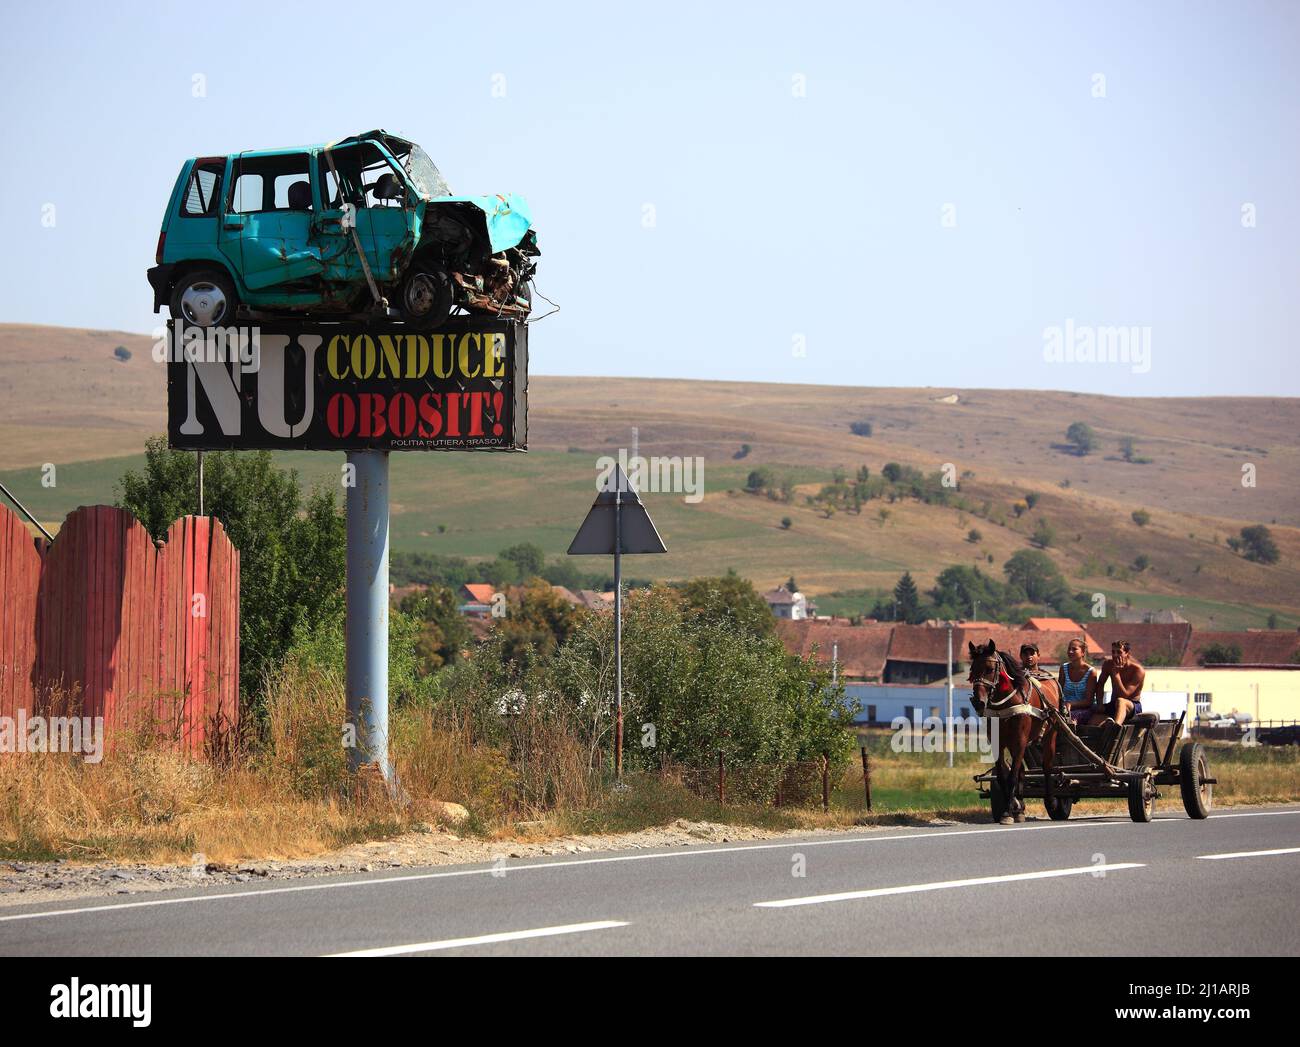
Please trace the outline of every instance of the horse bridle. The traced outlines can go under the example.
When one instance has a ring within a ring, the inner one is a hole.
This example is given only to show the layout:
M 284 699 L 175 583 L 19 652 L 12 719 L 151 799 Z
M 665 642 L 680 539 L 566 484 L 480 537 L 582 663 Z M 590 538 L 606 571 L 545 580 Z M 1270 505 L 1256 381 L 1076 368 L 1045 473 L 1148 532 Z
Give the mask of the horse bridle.
M 967 682 L 973 685 L 985 687 L 986 696 L 981 698 L 972 690 L 972 700 L 986 705 L 998 704 L 999 700 L 1003 701 L 1017 693 L 1013 678 L 1007 669 L 1000 651 L 995 651 L 992 662 L 996 668 L 991 676 L 975 678 L 973 665 Z M 1002 685 L 1002 677 L 1006 678 L 1008 684 L 1005 694 L 998 696 Z

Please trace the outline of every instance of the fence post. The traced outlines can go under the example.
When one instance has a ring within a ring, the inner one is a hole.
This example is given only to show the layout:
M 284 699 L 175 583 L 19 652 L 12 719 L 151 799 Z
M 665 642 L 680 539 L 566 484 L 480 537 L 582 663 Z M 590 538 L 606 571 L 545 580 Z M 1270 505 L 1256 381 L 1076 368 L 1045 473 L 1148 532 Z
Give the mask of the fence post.
M 824 751 L 822 755 L 822 765 L 821 769 L 822 777 L 822 804 L 824 813 L 829 811 L 830 803 L 829 760 L 829 753 Z
M 720 804 L 725 805 L 726 801 L 725 794 L 725 761 L 723 752 L 720 750 L 718 754 L 718 795 Z
M 861 758 L 863 770 L 863 775 L 866 807 L 867 811 L 871 813 L 872 807 L 870 773 L 868 751 L 865 745 L 861 747 Z

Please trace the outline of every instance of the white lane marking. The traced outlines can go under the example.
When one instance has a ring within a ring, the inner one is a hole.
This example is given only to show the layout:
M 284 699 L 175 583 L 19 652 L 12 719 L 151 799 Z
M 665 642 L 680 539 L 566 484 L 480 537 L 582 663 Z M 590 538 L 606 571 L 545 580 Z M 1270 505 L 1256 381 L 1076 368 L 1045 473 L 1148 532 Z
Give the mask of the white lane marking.
M 561 925 L 518 931 L 493 933 L 477 936 L 329 954 L 328 957 L 375 957 L 404 955 L 487 944 L 578 933 L 627 926 L 626 921 L 595 921 L 584 923 Z
M 766 844 L 745 844 L 727 847 L 700 848 L 692 847 L 672 852 L 623 854 L 597 858 L 560 860 L 507 866 L 511 872 L 650 860 L 695 857 L 765 850 L 880 843 L 923 839 L 939 840 L 984 834 L 1115 827 L 1131 828 L 1131 821 L 1125 820 L 1084 820 L 1036 825 L 999 826 L 980 829 L 950 831 L 942 830 L 894 835 L 887 833 L 826 839 L 795 838 L 789 841 Z M 334 881 L 273 888 L 259 888 L 202 895 L 80 907 L 0 916 L 0 923 L 79 914 L 235 899 L 252 899 L 273 895 L 345 888 L 377 886 L 492 874 L 493 868 L 477 868 L 357 880 Z M 1214 814 L 1210 819 L 1280 815 L 1300 815 L 1298 808 L 1292 809 L 1234 814 Z M 1152 824 L 1185 824 L 1183 817 L 1156 818 Z
M 917 893 L 956 888 L 1087 874 L 1100 874 L 1112 871 L 1145 867 L 1145 863 L 1114 863 L 1034 872 L 906 885 L 777 900 L 753 903 L 755 907 L 772 908 L 783 908 L 859 899 Z
M 1285 848 L 1212 854 L 1197 856 L 1198 860 L 1217 860 L 1243 858 L 1261 856 L 1269 856 L 1300 853 L 1300 847 Z

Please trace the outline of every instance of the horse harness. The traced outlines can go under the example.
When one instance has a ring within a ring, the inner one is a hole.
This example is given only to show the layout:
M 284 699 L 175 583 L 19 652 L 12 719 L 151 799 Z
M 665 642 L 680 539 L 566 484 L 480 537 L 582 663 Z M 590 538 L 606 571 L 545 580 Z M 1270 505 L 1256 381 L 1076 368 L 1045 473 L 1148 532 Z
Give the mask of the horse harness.
M 1044 721 L 1050 720 L 1049 714 L 1044 711 L 1048 706 L 1046 696 L 1032 673 L 1025 671 L 1025 677 L 1028 686 L 1024 693 L 1017 689 L 1003 662 L 1001 652 L 997 652 L 998 680 L 980 679 L 971 682 L 983 684 L 987 688 L 989 696 L 986 700 L 982 715 L 999 719 L 1025 715 Z M 1036 692 L 1042 707 L 1037 707 L 1029 703 L 1028 687 Z M 1001 699 L 995 696 L 1002 688 L 1007 691 Z

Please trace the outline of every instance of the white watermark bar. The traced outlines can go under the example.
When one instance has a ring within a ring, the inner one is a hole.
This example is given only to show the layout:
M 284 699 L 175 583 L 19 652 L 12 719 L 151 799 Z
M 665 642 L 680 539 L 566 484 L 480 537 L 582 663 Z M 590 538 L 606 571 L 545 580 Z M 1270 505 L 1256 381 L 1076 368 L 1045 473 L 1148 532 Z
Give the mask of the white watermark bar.
M 104 749 L 104 717 L 28 716 L 25 710 L 19 709 L 16 717 L 0 716 L 0 754 L 71 753 L 82 755 L 88 764 L 102 761 Z

